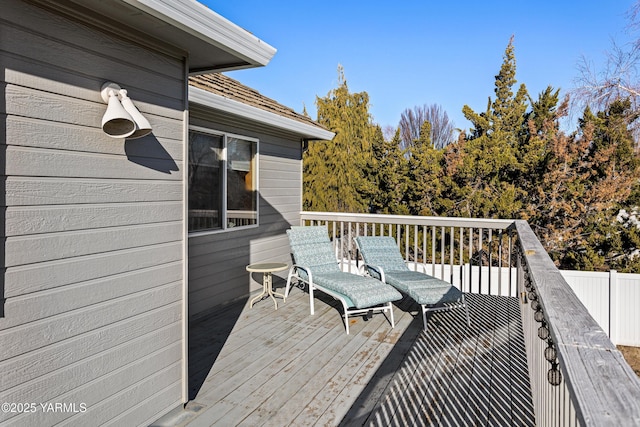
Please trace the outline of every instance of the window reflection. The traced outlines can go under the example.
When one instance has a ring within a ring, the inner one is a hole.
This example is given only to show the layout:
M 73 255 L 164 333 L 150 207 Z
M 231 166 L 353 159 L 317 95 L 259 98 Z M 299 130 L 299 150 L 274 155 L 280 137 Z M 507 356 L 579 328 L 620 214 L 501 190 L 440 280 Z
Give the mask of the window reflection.
M 227 222 L 229 227 L 257 224 L 256 189 L 254 165 L 256 143 L 236 138 L 229 138 L 227 144 Z
M 189 231 L 215 230 L 253 225 L 257 224 L 257 205 L 258 201 L 257 174 L 257 142 L 242 138 L 189 130 L 189 175 L 188 179 L 189 211 Z

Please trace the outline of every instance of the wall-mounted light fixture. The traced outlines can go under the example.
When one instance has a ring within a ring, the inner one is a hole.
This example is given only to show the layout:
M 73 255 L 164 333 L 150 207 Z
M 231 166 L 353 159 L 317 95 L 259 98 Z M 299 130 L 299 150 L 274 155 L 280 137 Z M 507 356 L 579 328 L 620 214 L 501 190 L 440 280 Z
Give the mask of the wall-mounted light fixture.
M 115 83 L 111 82 L 105 82 L 101 89 L 101 95 L 104 102 L 108 104 L 107 109 L 102 119 L 102 130 L 108 135 L 115 138 L 127 138 L 131 139 L 143 137 L 151 132 L 151 127 L 149 122 L 139 111 L 128 96 L 127 91 Z

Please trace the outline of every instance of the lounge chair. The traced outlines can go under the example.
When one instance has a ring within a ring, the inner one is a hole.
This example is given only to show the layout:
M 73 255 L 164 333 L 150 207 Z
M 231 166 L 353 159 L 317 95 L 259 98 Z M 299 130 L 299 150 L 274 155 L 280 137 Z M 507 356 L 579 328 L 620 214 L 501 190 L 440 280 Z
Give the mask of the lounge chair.
M 340 301 L 343 307 L 346 333 L 349 334 L 349 315 L 363 314 L 367 317 L 371 317 L 374 311 L 388 311 L 392 329 L 394 326 L 393 307 L 391 302 L 401 299 L 402 295 L 392 287 L 372 278 L 341 271 L 328 235 L 327 226 L 293 226 L 287 233 L 290 243 L 294 264 L 289 271 L 285 292 L 285 299 L 288 295 L 292 281 L 295 279 L 308 285 L 310 304 L 310 314 L 314 315 L 314 290 L 319 290 Z
M 430 311 L 440 311 L 455 308 L 464 308 L 468 327 L 470 324 L 468 308 L 464 298 L 464 294 L 460 290 L 449 283 L 424 273 L 410 270 L 407 266 L 400 252 L 395 239 L 389 236 L 360 236 L 355 239 L 357 246 L 364 261 L 364 269 L 373 277 L 396 288 L 416 301 L 422 307 L 423 329 L 427 329 L 426 313 Z

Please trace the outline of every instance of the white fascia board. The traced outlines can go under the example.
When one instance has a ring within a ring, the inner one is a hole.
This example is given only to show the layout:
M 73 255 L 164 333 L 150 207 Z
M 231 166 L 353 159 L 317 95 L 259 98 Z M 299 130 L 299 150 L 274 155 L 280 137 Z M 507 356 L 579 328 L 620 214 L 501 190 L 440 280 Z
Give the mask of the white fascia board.
M 263 66 L 269 63 L 275 54 L 276 49 L 230 21 L 219 15 L 204 5 L 194 0 L 122 0 L 128 4 L 149 14 L 204 41 L 227 51 L 231 51 L 248 62 L 257 66 Z
M 332 140 L 335 135 L 335 133 L 295 120 L 281 116 L 280 115 L 221 96 L 196 87 L 189 86 L 189 102 L 235 115 L 266 125 L 296 133 L 307 139 Z

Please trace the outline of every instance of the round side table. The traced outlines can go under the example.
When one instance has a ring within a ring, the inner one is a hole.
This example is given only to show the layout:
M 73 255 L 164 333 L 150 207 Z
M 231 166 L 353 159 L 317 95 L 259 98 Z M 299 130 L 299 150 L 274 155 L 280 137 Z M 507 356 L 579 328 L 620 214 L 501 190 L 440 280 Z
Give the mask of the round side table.
M 266 295 L 270 296 L 273 299 L 276 311 L 278 307 L 275 296 L 282 297 L 284 302 L 286 302 L 286 297 L 282 294 L 273 291 L 272 284 L 272 273 L 286 270 L 289 266 L 284 263 L 257 263 L 255 264 L 251 264 L 246 267 L 246 270 L 250 272 L 263 273 L 263 291 L 251 300 L 250 307 L 252 307 L 255 302 L 262 299 Z

